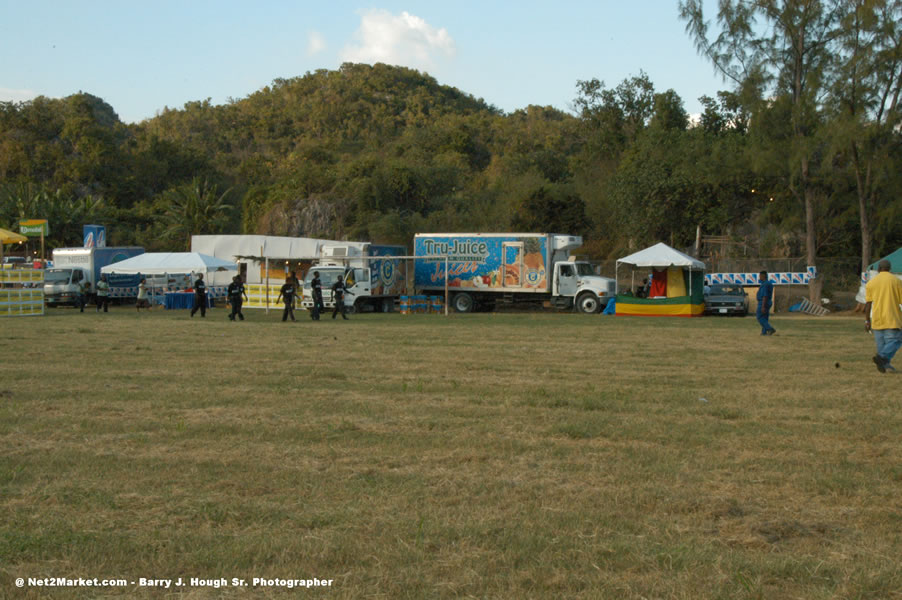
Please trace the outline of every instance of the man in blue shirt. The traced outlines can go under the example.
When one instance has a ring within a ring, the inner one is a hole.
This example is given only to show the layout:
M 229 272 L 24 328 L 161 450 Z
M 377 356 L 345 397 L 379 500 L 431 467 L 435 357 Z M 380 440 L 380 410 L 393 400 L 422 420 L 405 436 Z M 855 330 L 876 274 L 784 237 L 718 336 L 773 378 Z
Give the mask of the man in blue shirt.
M 777 331 L 769 324 L 769 313 L 772 306 L 773 292 L 773 283 L 768 280 L 768 271 L 761 271 L 759 274 L 759 289 L 757 295 L 757 305 L 756 316 L 758 321 L 762 327 L 762 331 L 761 335 L 772 335 Z

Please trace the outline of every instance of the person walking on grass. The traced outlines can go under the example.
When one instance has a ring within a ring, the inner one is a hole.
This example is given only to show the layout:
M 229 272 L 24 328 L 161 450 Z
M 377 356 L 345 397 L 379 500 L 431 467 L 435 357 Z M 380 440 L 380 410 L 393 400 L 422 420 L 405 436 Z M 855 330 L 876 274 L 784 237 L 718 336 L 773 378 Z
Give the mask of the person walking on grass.
M 334 304 L 332 315 L 332 319 L 335 319 L 340 310 L 343 319 L 348 320 L 346 313 L 346 307 L 344 301 L 344 293 L 351 294 L 346 287 L 344 277 L 339 277 L 331 287 Z
M 244 319 L 242 308 L 243 301 L 248 299 L 243 282 L 240 275 L 236 275 L 228 287 L 227 292 L 228 298 L 232 308 L 229 318 L 232 322 L 236 320 L 236 315 L 242 322 Z
M 313 303 L 313 308 L 310 316 L 312 320 L 320 320 L 320 314 L 325 310 L 322 293 L 322 283 L 318 271 L 314 271 L 314 276 L 311 282 L 311 286 Z
M 84 281 L 79 285 L 79 289 L 78 304 L 82 314 L 86 305 L 88 301 L 88 297 L 91 289 L 91 285 L 89 281 Z
M 293 323 L 296 320 L 294 315 L 293 308 L 295 293 L 295 287 L 290 276 L 287 275 L 285 283 L 280 289 L 279 295 L 277 299 L 277 303 L 284 298 L 285 306 L 282 317 L 282 321 L 285 322 L 289 317 Z
M 96 311 L 100 312 L 102 306 L 104 314 L 108 312 L 108 307 L 110 303 L 110 299 L 109 295 L 110 291 L 110 287 L 107 281 L 107 277 L 105 274 L 101 276 L 101 280 L 97 284 L 96 288 L 97 298 Z
M 773 301 L 773 284 L 769 279 L 768 272 L 764 270 L 759 273 L 759 289 L 757 295 L 757 305 L 756 316 L 758 321 L 762 328 L 761 335 L 773 335 L 777 331 L 769 324 L 769 315 Z
M 902 281 L 891 273 L 891 263 L 885 259 L 878 264 L 878 274 L 866 284 L 865 329 L 874 335 L 877 352 L 872 359 L 880 373 L 897 371 L 890 363 L 897 351 L 902 345 L 902 296 Z
M 152 309 L 148 299 L 148 294 L 146 278 L 142 278 L 139 284 L 138 289 L 136 305 L 136 311 L 140 312 L 140 308 Z
M 203 273 L 199 273 L 197 279 L 194 284 L 194 305 L 189 315 L 193 317 L 198 310 L 200 310 L 202 318 L 205 318 L 207 304 L 206 285 L 203 278 Z

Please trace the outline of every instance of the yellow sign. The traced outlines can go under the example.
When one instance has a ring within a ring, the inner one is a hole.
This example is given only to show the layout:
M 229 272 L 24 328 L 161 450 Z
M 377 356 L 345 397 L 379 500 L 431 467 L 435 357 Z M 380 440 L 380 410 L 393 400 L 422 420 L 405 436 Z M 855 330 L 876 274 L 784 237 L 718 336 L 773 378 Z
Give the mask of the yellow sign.
M 41 315 L 44 313 L 44 298 L 42 289 L 28 288 L 15 288 L 13 289 L 4 289 L 0 290 L 0 317 L 9 316 L 18 316 Z
M 242 307 L 251 308 L 267 308 L 267 286 L 268 288 L 268 304 L 269 308 L 279 308 L 277 301 L 282 286 L 284 282 L 279 283 L 261 284 L 246 284 L 245 288 L 248 298 Z M 296 307 L 300 308 L 300 299 L 302 295 L 302 288 L 299 288 L 296 297 Z
M 44 277 L 42 270 L 28 269 L 16 269 L 12 270 L 0 270 L 0 283 L 33 283 L 42 282 Z

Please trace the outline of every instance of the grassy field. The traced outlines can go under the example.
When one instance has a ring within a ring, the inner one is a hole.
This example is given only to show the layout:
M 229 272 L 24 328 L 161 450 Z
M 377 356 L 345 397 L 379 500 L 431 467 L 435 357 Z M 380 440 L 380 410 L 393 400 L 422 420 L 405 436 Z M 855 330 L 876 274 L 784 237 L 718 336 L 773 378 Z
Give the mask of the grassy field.
M 143 313 L 116 307 L 107 315 L 58 309 L 45 316 L 0 320 L 3 344 L 0 384 L 0 597 L 127 597 L 542 598 L 902 598 L 902 376 L 879 375 L 870 360 L 875 350 L 860 318 L 774 317 L 779 335 L 761 338 L 755 319 L 645 319 L 542 313 L 439 316 L 357 315 L 347 321 L 280 323 L 277 315 L 247 310 L 247 322 L 229 323 L 222 308 L 190 320 L 186 311 Z M 166 591 L 134 585 L 107 589 L 14 587 L 19 577 L 183 579 L 186 585 Z M 331 587 L 306 589 L 250 585 L 253 578 L 334 580 Z M 244 579 L 249 585 L 214 588 L 187 584 L 191 577 Z

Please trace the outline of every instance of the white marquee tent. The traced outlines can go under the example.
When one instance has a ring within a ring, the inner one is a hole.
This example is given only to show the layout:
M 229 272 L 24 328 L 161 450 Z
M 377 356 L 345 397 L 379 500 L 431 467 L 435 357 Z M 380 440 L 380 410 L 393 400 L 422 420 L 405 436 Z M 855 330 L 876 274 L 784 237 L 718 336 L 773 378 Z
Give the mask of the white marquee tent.
M 196 252 L 184 252 L 182 253 L 147 253 L 116 263 L 101 268 L 101 273 L 136 274 L 147 275 L 201 273 L 207 274 L 222 271 L 238 271 L 237 263 Z
M 192 251 L 199 252 L 227 260 L 231 260 L 251 266 L 246 268 L 245 279 L 246 283 L 262 283 L 261 268 L 266 265 L 265 271 L 269 271 L 269 266 L 290 261 L 307 261 L 319 256 L 324 247 L 339 245 L 363 250 L 367 243 L 306 238 L 259 235 L 193 235 L 191 242 Z
M 615 271 L 619 269 L 620 265 L 626 265 L 635 268 L 653 268 L 680 267 L 688 269 L 691 275 L 691 271 L 704 271 L 706 267 L 705 263 L 681 252 L 663 243 L 659 243 L 616 261 Z

